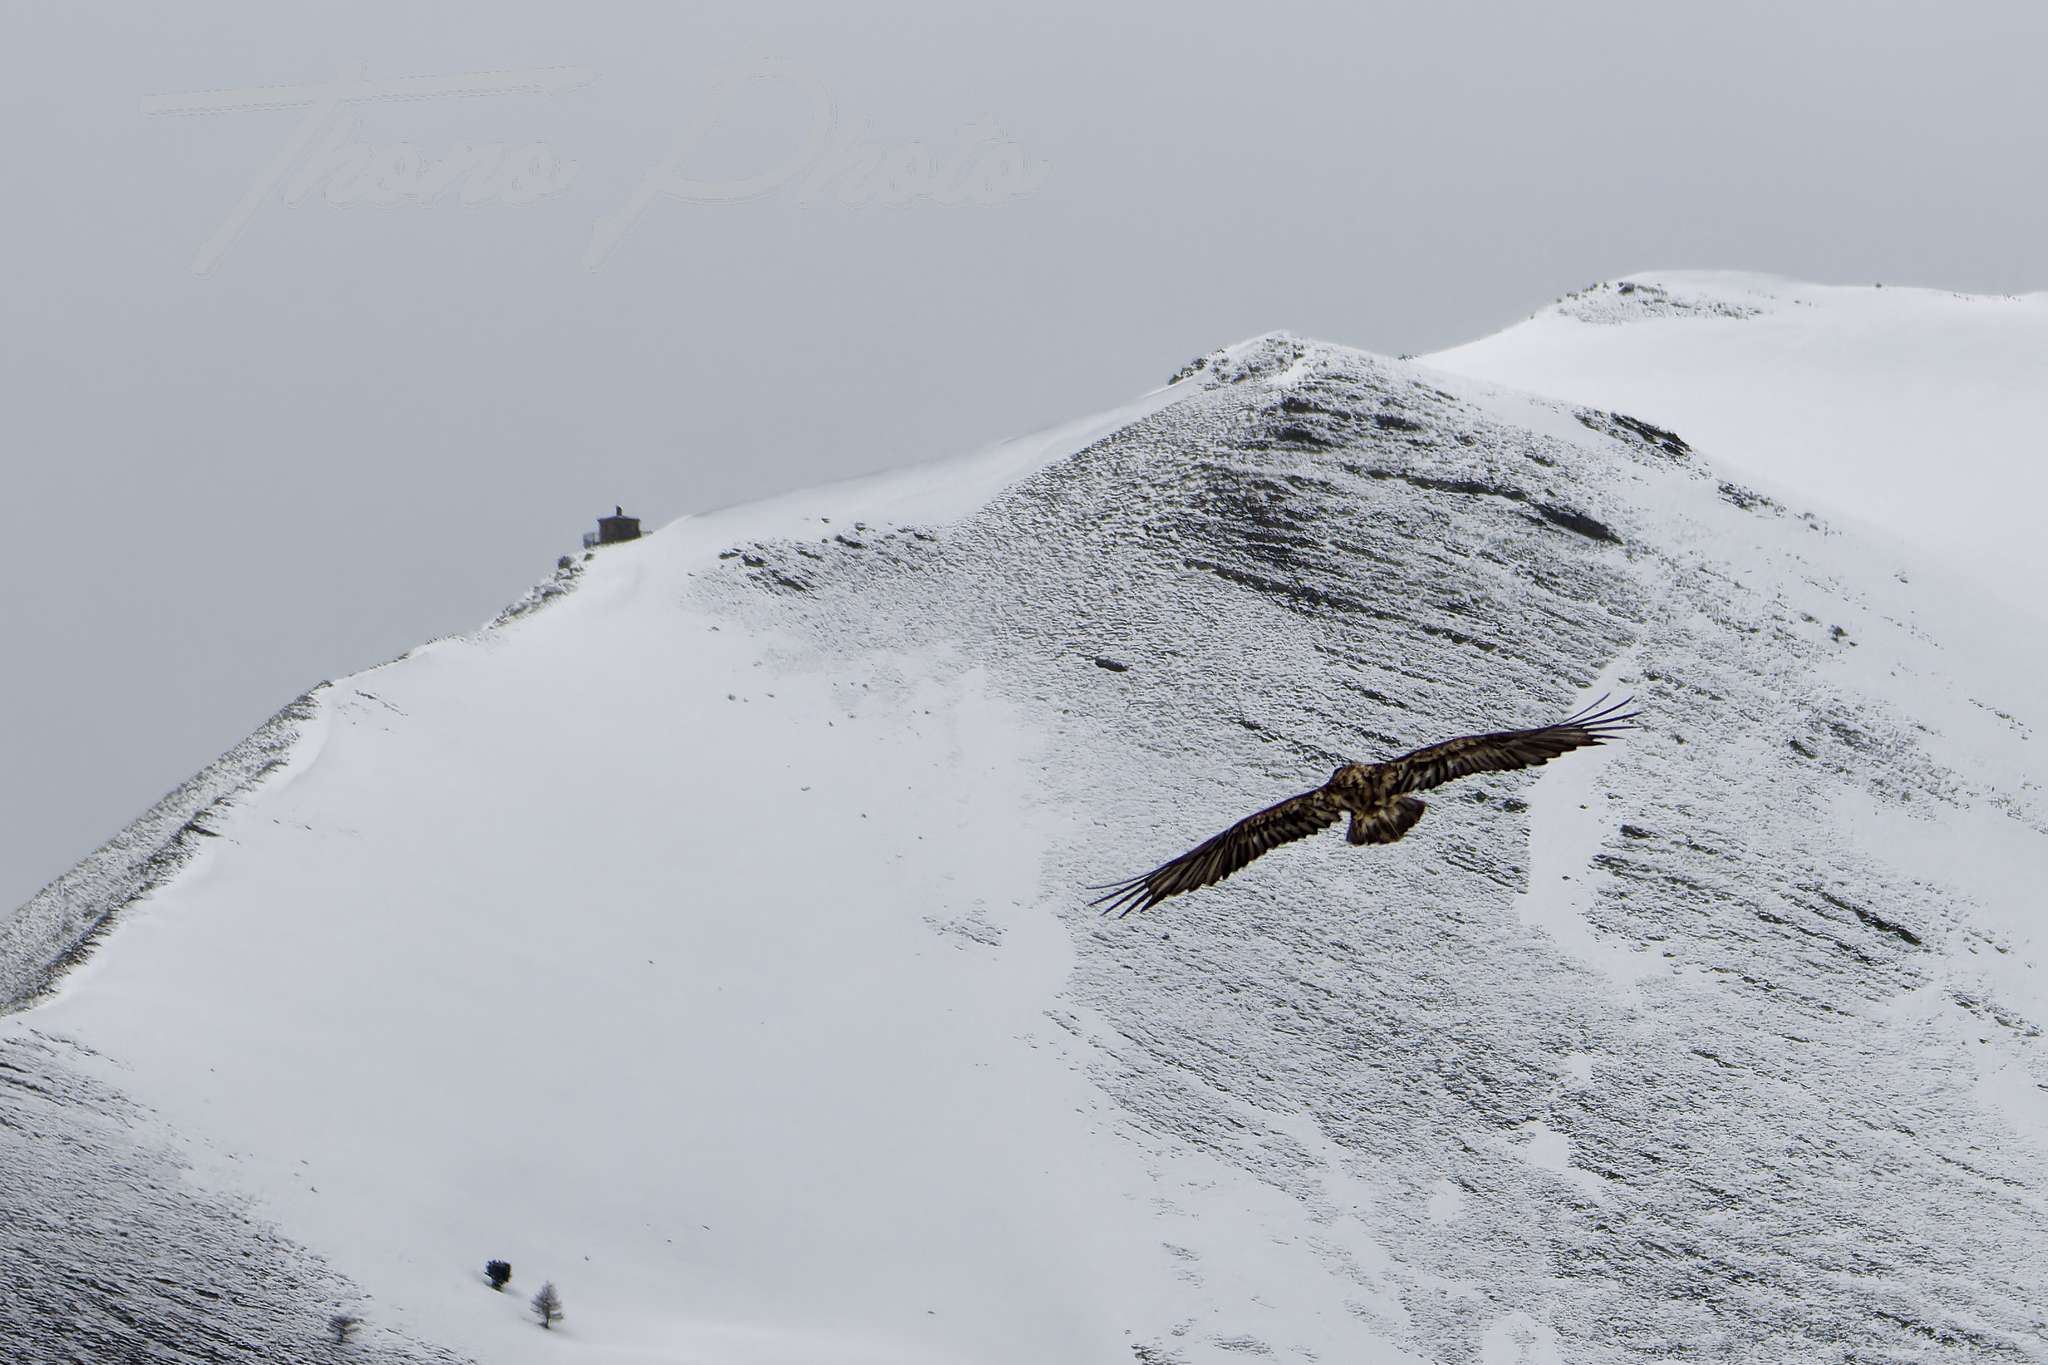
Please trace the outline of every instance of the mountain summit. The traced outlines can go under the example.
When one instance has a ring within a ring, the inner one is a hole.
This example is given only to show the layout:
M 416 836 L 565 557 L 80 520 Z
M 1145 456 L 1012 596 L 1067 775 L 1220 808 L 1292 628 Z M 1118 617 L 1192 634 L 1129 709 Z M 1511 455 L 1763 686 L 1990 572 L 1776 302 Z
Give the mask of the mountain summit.
M 1324 1361 L 2029 1359 L 2048 1349 L 2041 959 L 2037 880 L 2048 850 L 2038 679 L 2045 652 L 1888 543 L 1744 480 L 1685 426 L 1276 334 L 1208 354 L 1129 408 L 970 459 L 686 520 L 582 559 L 491 627 L 323 687 L 12 921 L 9 981 L 56 984 L 0 1026 L 0 1163 L 0 1265 L 102 1346 L 173 1360 L 320 1360 L 327 1314 L 360 1313 L 359 1350 L 397 1359 L 954 1363 Z M 1539 724 L 1625 689 L 1644 711 L 1630 742 L 1440 792 L 1442 814 L 1383 849 L 1311 842 L 1144 916 L 1101 920 L 1082 891 L 1353 761 L 1387 758 L 1443 735 Z M 49 1315 L 0 1310 L 36 1362 L 76 1349 Z M 542 1333 L 521 1306 L 546 1279 L 569 1315 Z
M 2048 466 L 2036 453 L 2048 424 L 2048 294 L 1985 296 L 1889 285 L 1827 286 L 1733 272 L 1655 272 L 1595 285 L 1502 332 L 1424 359 L 1435 367 L 1628 413 L 1677 429 L 1765 491 L 1826 506 L 1949 562 L 1980 586 L 2039 617 L 2038 584 L 2048 580 L 2048 544 L 2035 532 L 2036 508 L 2048 498 Z

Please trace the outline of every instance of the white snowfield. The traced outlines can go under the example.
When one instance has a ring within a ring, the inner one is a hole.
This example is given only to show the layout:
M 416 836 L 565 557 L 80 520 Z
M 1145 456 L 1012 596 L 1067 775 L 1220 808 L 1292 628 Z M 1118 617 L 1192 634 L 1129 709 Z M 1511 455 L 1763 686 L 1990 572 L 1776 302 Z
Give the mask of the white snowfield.
M 1655 272 L 1597 285 L 1497 334 L 1424 358 L 1430 366 L 1629 414 L 1675 430 L 1763 489 L 1857 518 L 1908 543 L 1928 546 L 1985 588 L 2040 616 L 2040 586 L 2048 581 L 2048 538 L 2039 533 L 2040 509 L 2048 500 L 2048 463 L 2041 440 L 2048 429 L 2048 293 L 1990 297 L 1894 286 L 1822 286 L 1762 275 L 1727 272 Z
M 335 1360 L 320 1326 L 339 1307 L 363 1315 L 362 1358 L 749 1365 L 1974 1360 L 2048 1356 L 2048 1105 L 2042 641 L 1956 589 L 1938 564 L 1735 484 L 1746 450 L 1408 364 L 1275 335 L 1223 350 L 1127 409 L 961 462 L 687 520 L 587 559 L 499 624 L 317 690 L 282 765 L 204 812 L 202 837 L 43 998 L 0 1022 L 0 1269 L 93 1328 L 99 1359 Z M 1643 729 L 1619 745 L 1437 791 L 1415 833 L 1386 849 L 1313 839 L 1144 917 L 1097 919 L 1081 887 L 1145 869 L 1332 768 L 1475 729 L 1541 723 L 1611 689 L 1643 700 Z M 180 1202 L 273 1231 L 247 1269 L 174 1236 Z M 205 1355 L 158 1321 L 191 1276 L 236 1326 Z M 71 1359 L 67 1328 L 0 1308 L 27 1361 Z M 282 1265 L 311 1287 L 261 1311 L 241 1287 Z M 568 1316 L 543 1332 L 524 1307 L 548 1279 Z M 514 1266 L 504 1295 L 482 1282 L 489 1258 Z

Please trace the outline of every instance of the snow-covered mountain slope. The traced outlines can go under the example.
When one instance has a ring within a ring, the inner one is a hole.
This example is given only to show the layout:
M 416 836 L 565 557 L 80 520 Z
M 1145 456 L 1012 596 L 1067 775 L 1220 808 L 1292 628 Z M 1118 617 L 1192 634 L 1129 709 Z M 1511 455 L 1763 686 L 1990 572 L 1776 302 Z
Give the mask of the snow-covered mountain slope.
M 1683 433 L 1695 446 L 1770 491 L 1832 507 L 1955 563 L 1980 583 L 2038 616 L 2038 585 L 2048 581 L 2048 543 L 2038 533 L 2038 507 L 2048 499 L 2048 462 L 2040 453 L 2048 422 L 2048 294 L 1985 296 L 1894 286 L 1824 286 L 1759 275 L 1718 272 L 1654 272 L 1596 285 L 1505 331 L 1424 359 L 1435 367 L 1629 414 Z
M 580 562 L 502 623 L 312 693 L 283 763 L 206 812 L 181 864 L 133 903 L 77 901 L 40 952 L 109 910 L 113 927 L 50 996 L 1 1023 L 0 1111 L 1 1227 L 53 1206 L 90 1231 L 0 1234 L 0 1257 L 179 1360 L 150 1315 L 181 1274 L 209 1274 L 243 1327 L 212 1359 L 313 1359 L 330 1304 L 359 1303 L 369 1349 L 397 1357 L 444 1349 L 482 1361 L 977 1362 L 2024 1360 L 2048 1353 L 2040 884 L 2048 859 L 2039 644 L 1878 544 L 1747 490 L 1668 431 L 1418 367 L 1274 335 L 1211 355 L 1129 410 L 959 465 L 687 521 Z M 1641 697 L 1646 727 L 1622 745 L 1439 791 L 1419 828 L 1385 849 L 1312 840 L 1146 917 L 1098 920 L 1079 887 L 1145 868 L 1330 769 L 1469 729 L 1542 722 L 1609 688 Z M 300 1316 L 237 1298 L 233 1225 L 219 1257 L 165 1249 L 203 1199 L 268 1232 L 251 1263 L 293 1267 Z M 86 1199 L 105 1150 L 66 1137 L 122 1104 L 128 1197 Z M 568 1321 L 544 1334 L 520 1310 L 543 1278 L 561 1287 Z M 41 1316 L 11 1325 L 34 1360 L 68 1358 Z M 135 1221 L 118 1275 L 103 1268 L 121 1204 Z M 488 1257 L 514 1264 L 508 1296 L 480 1281 Z

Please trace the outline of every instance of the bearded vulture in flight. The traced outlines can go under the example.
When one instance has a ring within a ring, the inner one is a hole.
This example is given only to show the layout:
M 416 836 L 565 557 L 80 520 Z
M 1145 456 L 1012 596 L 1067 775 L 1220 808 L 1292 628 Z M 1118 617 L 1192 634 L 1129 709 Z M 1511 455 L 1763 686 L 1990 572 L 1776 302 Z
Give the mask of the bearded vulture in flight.
M 1290 798 L 1246 818 L 1183 855 L 1141 876 L 1095 889 L 1105 893 L 1090 903 L 1104 906 L 1103 914 L 1145 911 L 1172 896 L 1221 881 L 1271 849 L 1321 831 L 1349 815 L 1348 841 L 1354 845 L 1391 843 L 1401 838 L 1424 816 L 1425 802 L 1409 794 L 1481 772 L 1515 770 L 1543 764 L 1570 750 L 1595 745 L 1632 726 L 1631 697 L 1607 706 L 1606 697 L 1560 722 L 1539 728 L 1474 735 L 1445 741 L 1380 764 L 1345 764 L 1322 787 Z

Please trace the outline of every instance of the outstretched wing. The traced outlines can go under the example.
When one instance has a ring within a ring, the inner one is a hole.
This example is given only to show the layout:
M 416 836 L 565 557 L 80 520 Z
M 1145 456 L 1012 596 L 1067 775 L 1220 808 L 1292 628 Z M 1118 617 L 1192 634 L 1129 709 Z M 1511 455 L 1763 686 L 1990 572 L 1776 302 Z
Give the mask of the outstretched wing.
M 1542 764 L 1562 754 L 1581 747 L 1594 746 L 1629 728 L 1638 711 L 1628 710 L 1632 697 L 1607 705 L 1605 695 L 1590 706 L 1560 722 L 1540 728 L 1466 736 L 1430 746 L 1377 766 L 1377 774 L 1389 794 L 1422 790 L 1480 772 L 1516 770 Z
M 1096 889 L 1106 893 L 1090 903 L 1104 906 L 1103 914 L 1127 915 L 1132 910 L 1146 911 L 1168 897 L 1220 881 L 1269 850 L 1326 829 L 1339 820 L 1342 812 L 1321 788 L 1289 798 L 1244 819 L 1185 854 L 1141 876 Z

